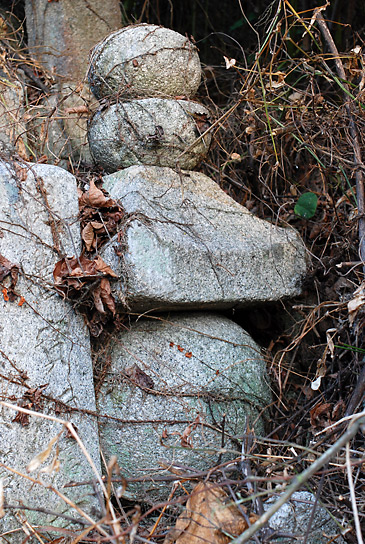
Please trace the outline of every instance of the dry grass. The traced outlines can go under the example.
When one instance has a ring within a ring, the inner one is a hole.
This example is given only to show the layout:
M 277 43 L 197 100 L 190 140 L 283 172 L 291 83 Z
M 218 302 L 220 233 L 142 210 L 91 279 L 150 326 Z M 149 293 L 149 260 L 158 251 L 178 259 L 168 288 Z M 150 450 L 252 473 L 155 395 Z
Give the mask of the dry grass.
M 185 482 L 211 481 L 224 488 L 237 504 L 245 503 L 249 510 L 260 514 L 260 501 L 281 490 L 287 489 L 298 474 L 306 473 L 305 485 L 340 522 L 345 531 L 344 538 L 349 543 L 361 542 L 360 526 L 365 524 L 365 469 L 363 433 L 352 432 L 354 415 L 364 409 L 364 383 L 363 302 L 357 289 L 363 285 L 364 273 L 358 232 L 364 215 L 361 181 L 364 171 L 362 160 L 365 154 L 365 91 L 364 44 L 359 38 L 358 47 L 338 54 L 345 77 L 339 75 L 337 61 L 313 10 L 298 14 L 286 0 L 268 19 L 255 52 L 229 63 L 230 67 L 204 66 L 205 78 L 199 97 L 215 112 L 217 121 L 212 128 L 215 143 L 209 160 L 202 164 L 202 170 L 215 180 L 225 191 L 260 217 L 282 226 L 291 225 L 299 231 L 307 246 L 310 264 L 302 298 L 260 312 L 268 317 L 266 324 L 238 316 L 265 346 L 274 397 L 270 410 L 272 423 L 265 437 L 238 437 L 247 445 L 234 464 L 219 467 L 197 475 L 187 467 L 165 479 L 171 490 L 169 505 L 156 505 L 144 512 L 138 504 L 123 505 L 115 488 L 127 483 L 120 475 L 115 460 L 110 461 L 104 481 L 105 516 L 78 532 L 55 538 L 46 532 L 37 534 L 38 541 L 61 544 L 81 542 L 163 542 L 167 530 L 174 522 L 188 496 L 184 491 Z M 40 70 L 19 46 L 8 38 L 2 41 L 4 69 L 8 79 L 25 86 L 21 67 L 29 66 L 33 76 L 27 75 L 27 107 L 25 112 L 8 111 L 17 134 L 17 151 L 23 159 L 44 160 L 42 151 L 32 147 L 31 127 L 43 93 L 51 83 L 51 77 Z M 294 209 L 300 195 L 307 192 L 315 193 L 319 199 L 316 213 L 310 220 L 296 215 Z M 78 176 L 81 186 L 87 182 L 88 167 L 70 156 L 68 166 Z M 107 367 L 108 357 L 98 341 L 95 346 L 99 377 Z M 349 318 L 349 301 L 360 302 Z M 48 112 L 46 116 L 49 125 L 60 120 Z M 183 492 L 180 498 L 175 498 L 176 488 Z M 235 540 L 237 544 L 245 541 L 240 537 Z M 111 323 L 108 335 L 114 334 Z

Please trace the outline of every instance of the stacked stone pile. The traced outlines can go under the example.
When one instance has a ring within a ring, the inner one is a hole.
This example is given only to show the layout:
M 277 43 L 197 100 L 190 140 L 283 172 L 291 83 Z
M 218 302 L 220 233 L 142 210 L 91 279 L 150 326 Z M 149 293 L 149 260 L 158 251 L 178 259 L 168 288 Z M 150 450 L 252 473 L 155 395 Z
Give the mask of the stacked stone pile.
M 102 518 L 92 486 L 65 486 L 70 482 L 92 482 L 95 474 L 75 441 L 63 431 L 59 418 L 73 421 L 96 469 L 100 470 L 99 442 L 107 463 L 115 454 L 123 475 L 136 480 L 123 491 L 130 498 L 148 501 L 167 500 L 172 488 L 162 479 L 178 469 L 208 471 L 213 465 L 239 456 L 241 438 L 248 426 L 258 434 L 264 433 L 265 409 L 271 399 L 265 362 L 258 346 L 241 327 L 217 311 L 298 295 L 306 266 L 304 247 L 294 231 L 278 228 L 256 218 L 230 198 L 208 177 L 192 170 L 207 153 L 211 137 L 206 133 L 209 112 L 191 99 L 200 83 L 200 66 L 196 49 L 187 39 L 171 31 L 151 25 L 135 25 L 114 33 L 96 47 L 91 58 L 90 84 L 97 98 L 106 103 L 89 123 L 90 150 L 111 174 L 104 177 L 104 186 L 126 211 L 121 231 L 103 250 L 100 256 L 120 275 L 112 287 L 121 312 L 145 314 L 116 334 L 110 350 L 110 363 L 102 386 L 95 400 L 90 343 L 85 324 L 69 304 L 54 292 L 52 270 L 61 257 L 79 255 L 81 249 L 76 178 L 57 166 L 0 164 L 0 278 L 3 296 L 0 300 L 0 375 L 1 399 L 37 412 L 30 416 L 2 404 L 0 415 L 0 478 L 4 487 L 4 515 L 0 520 L 0 542 L 34 544 L 60 534 L 47 526 L 79 527 L 81 514 L 91 523 Z M 308 544 L 319 543 L 323 533 L 321 519 L 318 530 Z M 336 526 L 326 526 L 326 533 L 337 533 Z M 298 522 L 293 529 L 300 531 L 303 524 Z M 79 508 L 77 513 L 70 507 L 74 502 Z
M 127 476 L 162 475 L 173 462 L 204 471 L 221 459 L 232 458 L 237 447 L 236 437 L 243 434 L 248 421 L 260 435 L 264 428 L 258 414 L 271 401 L 264 364 L 258 345 L 236 323 L 211 311 L 298 295 L 305 268 L 304 248 L 295 232 L 275 227 L 256 218 L 225 194 L 210 178 L 193 170 L 207 154 L 210 142 L 208 110 L 191 99 L 200 84 L 201 70 L 196 47 L 181 35 L 161 27 L 143 24 L 125 28 L 112 34 L 93 49 L 89 72 L 90 88 L 105 105 L 91 120 L 88 133 L 90 148 L 94 158 L 111 174 L 104 178 L 104 186 L 125 210 L 127 219 L 123 229 L 123 248 L 119 245 L 120 233 L 101 251 L 102 258 L 120 275 L 113 288 L 122 310 L 143 313 L 149 310 L 178 312 L 153 319 L 141 319 L 128 330 L 121 332 L 112 351 L 110 372 L 98 398 L 99 412 L 132 421 L 126 425 L 106 420 L 99 425 L 101 445 L 106 457 L 115 454 Z M 167 498 L 166 487 L 159 484 L 155 482 L 130 486 L 126 492 L 146 500 Z

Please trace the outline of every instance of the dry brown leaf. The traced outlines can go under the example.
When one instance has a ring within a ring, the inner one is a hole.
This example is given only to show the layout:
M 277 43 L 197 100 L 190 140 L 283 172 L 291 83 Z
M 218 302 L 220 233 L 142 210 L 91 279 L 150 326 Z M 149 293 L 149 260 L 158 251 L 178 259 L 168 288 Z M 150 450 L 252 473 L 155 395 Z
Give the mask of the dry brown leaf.
M 2 281 L 6 276 L 11 275 L 11 282 L 10 286 L 6 289 L 9 299 L 12 303 L 15 300 L 16 296 L 14 293 L 14 290 L 17 283 L 18 277 L 19 267 L 8 260 L 4 256 L 0 255 L 0 281 Z
M 117 278 L 118 276 L 103 260 L 100 256 L 97 256 L 94 260 L 96 270 L 106 275 L 110 275 L 112 277 Z
M 332 409 L 332 403 L 323 403 L 317 405 L 310 410 L 310 417 L 311 425 L 316 428 L 323 428 L 328 426 Z
M 179 517 L 174 528 L 166 538 L 164 544 L 200 544 L 204 543 L 215 544 L 228 544 L 232 538 L 223 533 L 227 533 L 232 536 L 237 536 L 247 529 L 248 525 L 236 506 L 224 491 L 224 490 L 208 482 L 199 482 L 191 494 L 187 502 L 186 509 Z M 257 516 L 251 514 L 249 518 L 251 523 L 255 523 Z
M 95 307 L 101 314 L 105 314 L 106 313 L 104 307 L 101 296 L 100 284 L 98 287 L 94 289 L 92 293 L 94 301 Z
M 103 278 L 100 283 L 100 289 L 101 299 L 113 315 L 116 313 L 115 302 L 114 298 L 111 293 L 111 286 L 109 280 L 105 278 Z
M 144 372 L 137 364 L 134 364 L 130 367 L 126 368 L 123 374 L 128 378 L 129 378 L 132 383 L 136 385 L 142 389 L 154 389 L 154 384 L 153 379 Z
M 87 223 L 85 227 L 83 228 L 82 233 L 82 238 L 86 246 L 87 251 L 91 251 L 95 238 L 94 227 L 93 229 L 92 223 Z

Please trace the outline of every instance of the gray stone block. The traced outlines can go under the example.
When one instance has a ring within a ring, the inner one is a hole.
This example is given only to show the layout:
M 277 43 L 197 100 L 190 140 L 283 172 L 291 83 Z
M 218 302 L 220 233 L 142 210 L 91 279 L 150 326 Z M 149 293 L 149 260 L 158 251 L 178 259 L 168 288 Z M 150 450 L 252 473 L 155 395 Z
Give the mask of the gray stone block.
M 174 167 L 178 164 L 183 169 L 194 169 L 207 155 L 211 140 L 210 134 L 206 135 L 203 139 L 194 144 L 197 139 L 209 126 L 209 112 L 205 107 L 195 102 L 180 100 L 151 98 L 117 103 L 96 113 L 90 122 L 88 130 L 88 137 L 91 152 L 96 162 L 102 166 L 108 172 L 114 172 L 122 168 L 141 164 Z
M 174 464 L 205 471 L 216 465 L 222 452 L 222 460 L 234 459 L 238 455 L 239 437 L 245 433 L 246 423 L 255 428 L 257 434 L 263 434 L 263 424 L 257 415 L 270 401 L 270 391 L 266 381 L 266 367 L 258 346 L 241 327 L 225 317 L 210 313 L 164 315 L 158 319 L 141 319 L 127 330 L 120 331 L 111 348 L 111 365 L 98 398 L 99 413 L 119 418 L 125 422 L 102 418 L 99 425 L 101 446 L 107 459 L 116 454 L 123 476 L 145 478 L 145 482 L 134 483 L 127 487 L 126 496 L 147 500 L 167 500 L 171 486 L 152 479 L 157 476 L 171 475 L 167 467 Z M 225 451 L 221 452 L 222 432 Z
M 125 27 L 113 33 L 96 45 L 91 54 L 89 72 L 88 76 L 91 88 L 96 97 L 100 98 L 116 94 L 120 97 L 141 97 L 146 96 L 169 97 L 183 96 L 190 97 L 195 94 L 199 86 L 201 78 L 201 68 L 197 48 L 184 36 L 174 31 L 158 26 L 147 24 L 141 24 Z
M 6 291 L 2 293 L 0 300 L 0 398 L 13 404 L 71 421 L 76 427 L 96 466 L 100 469 L 98 438 L 96 421 L 82 410 L 96 410 L 90 345 L 88 332 L 81 316 L 74 313 L 73 308 L 52 289 L 54 264 L 59 260 L 60 254 L 73 255 L 80 253 L 81 244 L 78 217 L 78 203 L 75 177 L 60 168 L 46 165 L 26 165 L 15 173 L 10 164 L 0 163 L 0 255 L 19 266 L 19 278 L 15 288 L 17 296 L 14 301 L 7 300 Z M 45 450 L 50 440 L 64 429 L 61 424 L 35 416 L 14 421 L 17 411 L 0 406 L 0 477 L 4 485 L 5 503 L 11 505 L 24 505 L 31 509 L 20 510 L 19 517 L 14 516 L 15 510 L 5 510 L 5 517 L 0 520 L 0 542 L 8 530 L 15 530 L 4 542 L 15 544 L 22 542 L 26 536 L 19 520 L 23 519 L 33 526 L 57 524 L 69 527 L 70 522 L 56 515 L 66 514 L 79 518 L 79 514 L 60 499 L 46 485 L 52 485 L 90 514 L 96 503 L 91 487 L 85 486 L 66 489 L 62 486 L 68 482 L 89 480 L 95 476 L 75 441 L 63 432 L 58 439 L 60 470 L 49 474 L 41 471 L 58 455 L 54 444 L 51 456 L 34 472 L 27 473 L 28 463 L 38 454 Z M 44 482 L 44 487 L 13 472 L 5 467 Z M 1 283 L 1 288 L 9 288 L 10 278 L 6 277 Z M 47 515 L 35 509 L 44 509 L 55 513 Z M 36 536 L 26 542 L 39 542 Z
M 113 287 L 115 295 L 133 311 L 143 312 L 149 309 L 164 310 L 223 308 L 242 307 L 251 303 L 267 302 L 298 295 L 301 290 L 301 281 L 306 271 L 305 248 L 297 233 L 291 229 L 280 228 L 257 218 L 223 192 L 214 181 L 199 172 L 183 172 L 181 175 L 168 168 L 134 166 L 104 178 L 104 185 L 112 197 L 124 207 L 127 218 L 122 230 L 122 237 L 115 237 L 101 252 L 102 257 L 120 277 Z

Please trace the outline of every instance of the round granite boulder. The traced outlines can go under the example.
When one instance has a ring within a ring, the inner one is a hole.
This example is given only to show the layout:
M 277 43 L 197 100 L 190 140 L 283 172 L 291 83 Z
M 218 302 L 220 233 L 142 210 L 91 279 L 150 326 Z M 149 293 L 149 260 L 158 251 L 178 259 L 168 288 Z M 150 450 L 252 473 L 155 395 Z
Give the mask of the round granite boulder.
M 107 417 L 100 419 L 99 428 L 101 447 L 107 460 L 116 454 L 122 474 L 128 478 L 140 478 L 140 481 L 129 482 L 125 495 L 131 498 L 149 501 L 167 499 L 171 488 L 159 478 L 171 474 L 171 465 L 191 467 L 187 470 L 207 470 L 219 463 L 240 456 L 240 440 L 248 424 L 260 436 L 263 432 L 262 414 L 271 399 L 265 362 L 258 346 L 241 327 L 226 317 L 207 312 L 162 315 L 153 319 L 144 318 L 118 333 L 111 347 L 110 366 L 98 398 L 98 411 Z
M 92 49 L 88 75 L 91 89 L 97 98 L 115 95 L 133 97 L 155 96 L 164 97 L 172 97 L 181 96 L 190 97 L 195 94 L 199 86 L 201 78 L 201 68 L 197 48 L 184 36 L 167 28 L 148 24 L 140 24 L 125 27 L 111 34 Z
M 205 135 L 203 139 L 197 140 L 209 127 L 209 112 L 204 106 L 192 101 L 151 98 L 116 103 L 96 113 L 89 124 L 88 135 L 90 149 L 95 161 L 110 173 L 135 165 L 145 165 L 162 166 L 174 168 L 177 162 L 181 169 L 192 170 L 207 156 L 211 139 L 210 134 Z

